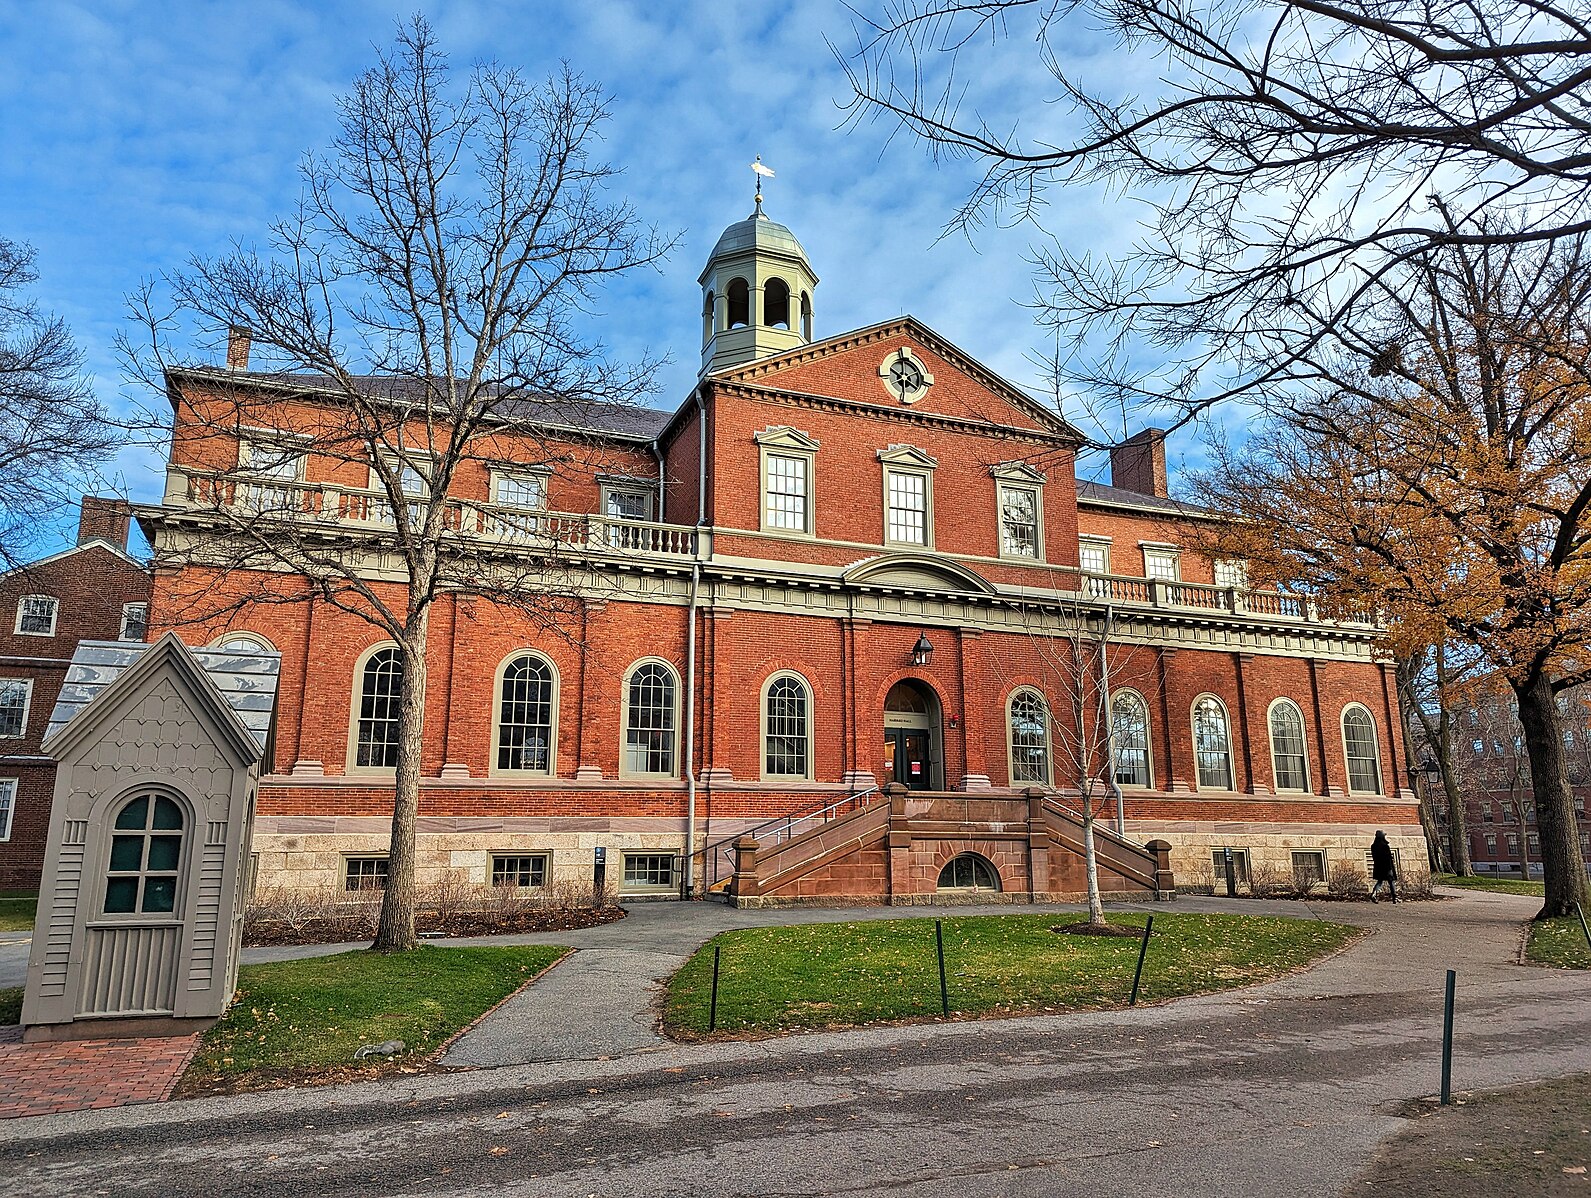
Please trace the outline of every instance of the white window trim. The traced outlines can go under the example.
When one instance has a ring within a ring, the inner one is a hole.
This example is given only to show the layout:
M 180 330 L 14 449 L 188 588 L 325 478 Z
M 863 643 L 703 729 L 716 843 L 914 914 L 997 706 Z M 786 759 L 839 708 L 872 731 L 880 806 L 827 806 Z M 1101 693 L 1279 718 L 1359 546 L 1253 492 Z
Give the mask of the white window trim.
M 620 851 L 618 884 L 622 894 L 659 894 L 676 892 L 679 882 L 679 854 L 668 848 L 635 848 Z M 625 877 L 628 871 L 626 865 L 627 860 L 632 857 L 651 857 L 653 856 L 668 856 L 674 859 L 671 869 L 671 879 L 669 883 L 637 885 L 627 883 Z
M 8 842 L 11 838 L 16 818 L 19 793 L 19 779 L 15 777 L 0 777 L 0 805 L 5 814 L 3 825 L 0 829 L 0 843 Z M 9 795 L 4 793 L 9 786 Z
M 512 651 L 500 661 L 495 671 L 491 702 L 492 734 L 487 776 L 520 777 L 556 777 L 558 772 L 558 743 L 561 694 L 561 675 L 555 662 L 541 650 L 525 647 Z M 504 769 L 498 766 L 501 745 L 502 709 L 502 687 L 508 665 L 525 656 L 536 658 L 549 669 L 551 682 L 548 768 L 544 770 Z M 531 852 L 517 855 L 536 855 Z
M 212 643 L 212 648 L 219 651 L 238 651 L 232 644 L 238 640 L 245 638 L 258 643 L 267 652 L 273 652 L 277 651 L 272 641 L 260 634 L 246 629 L 233 629 L 216 638 Z M 251 648 L 245 652 L 254 652 L 255 650 Z
M 495 506 L 505 506 L 517 511 L 547 511 L 549 507 L 551 469 L 546 467 L 517 468 L 501 467 L 491 467 L 489 471 L 489 502 Z M 498 483 L 505 479 L 536 480 L 540 486 L 542 501 L 539 507 L 523 507 L 519 505 L 505 504 L 498 498 Z
M 1194 760 L 1193 778 L 1195 790 L 1217 793 L 1236 793 L 1236 755 L 1230 711 L 1223 700 L 1212 692 L 1204 692 L 1195 697 L 1189 709 L 1190 719 L 1190 737 Z M 1200 776 L 1196 711 L 1205 698 L 1213 699 L 1219 706 L 1223 716 L 1226 732 L 1226 753 L 1228 780 L 1228 787 L 1205 787 Z
M 651 480 L 626 476 L 599 476 L 599 514 L 602 519 L 622 519 L 609 514 L 609 499 L 614 493 L 640 495 L 645 498 L 646 514 L 640 523 L 654 522 L 657 506 L 656 483 Z
M 1145 755 L 1147 782 L 1143 787 L 1123 786 L 1127 790 L 1152 790 L 1156 789 L 1153 741 L 1153 721 L 1150 707 L 1144 695 L 1135 688 L 1120 688 L 1110 693 L 1111 735 L 1114 739 L 1114 703 L 1119 696 L 1129 695 L 1136 699 L 1144 714 Z M 1116 764 L 1114 743 L 1113 739 L 1111 748 L 1109 765 L 1114 774 Z
M 759 530 L 775 535 L 810 538 L 815 537 L 815 500 L 816 482 L 815 459 L 820 442 L 804 433 L 789 426 L 770 426 L 752 436 L 759 449 Z M 798 530 L 774 526 L 769 522 L 768 501 L 769 458 L 774 456 L 805 460 L 806 466 L 806 490 L 803 528 Z
M 147 637 L 149 604 L 145 602 L 138 602 L 134 603 L 124 603 L 122 607 L 122 616 L 118 639 L 122 641 L 128 641 L 132 639 L 127 636 L 129 613 L 131 609 L 141 609 L 145 635 Z
M 893 444 L 876 455 L 882 464 L 882 514 L 881 543 L 886 546 L 922 550 L 933 550 L 935 543 L 934 499 L 933 480 L 938 463 L 935 458 L 911 446 Z M 890 536 L 890 479 L 893 473 L 916 475 L 924 480 L 924 542 L 894 540 Z
M 1385 779 L 1383 775 L 1379 731 L 1374 715 L 1364 703 L 1353 702 L 1345 705 L 1339 717 L 1339 738 L 1342 746 L 1345 788 L 1350 795 L 1385 795 Z M 1368 791 L 1354 788 L 1346 734 L 1346 720 L 1349 712 L 1357 709 L 1363 712 L 1370 724 L 1374 753 L 1374 764 L 1376 779 L 1376 789 Z
M 523 890 L 550 890 L 554 883 L 553 862 L 553 851 L 546 849 L 531 849 L 527 850 L 509 849 L 488 851 L 486 882 L 489 887 L 493 885 L 492 877 L 496 870 L 496 862 L 501 859 L 528 858 L 540 858 L 543 863 L 543 882 L 541 887 L 524 887 Z
M 1181 573 L 1182 549 L 1177 545 L 1166 543 L 1140 541 L 1139 546 L 1142 557 L 1143 576 L 1147 579 L 1156 579 L 1167 582 L 1182 582 Z M 1149 559 L 1151 554 L 1170 555 L 1175 573 L 1172 579 L 1164 579 L 1150 572 Z
M 45 637 L 53 637 L 57 631 L 60 607 L 60 601 L 57 596 L 42 594 L 29 594 L 19 597 L 16 612 L 14 631 L 17 635 Z M 47 600 L 51 603 L 50 622 L 50 629 L 44 632 L 23 630 L 21 625 L 28 600 Z
M 1282 696 L 1273 700 L 1266 709 L 1266 728 L 1270 749 L 1272 772 L 1272 784 L 1277 793 L 1292 794 L 1311 794 L 1311 772 L 1310 768 L 1308 727 L 1301 706 L 1289 697 Z M 1271 723 L 1272 715 L 1276 708 L 1283 705 L 1291 707 L 1298 714 L 1303 753 L 1304 784 L 1302 788 L 1280 787 L 1276 781 L 1278 775 L 1274 734 Z
M 361 707 L 363 672 L 370 659 L 381 650 L 399 648 L 398 642 L 384 641 L 369 646 L 356 658 L 351 676 L 351 695 L 349 707 L 349 722 L 347 730 L 346 773 L 352 775 L 390 778 L 395 776 L 396 767 L 359 765 L 358 761 L 360 711 Z M 355 853 L 360 857 L 378 855 L 371 853 Z
M 378 893 L 385 888 L 369 887 L 350 888 L 348 884 L 350 863 L 354 860 L 389 860 L 389 853 L 384 850 L 363 851 L 345 850 L 341 853 L 341 859 L 339 875 L 340 888 L 343 893 Z
M 815 738 L 814 733 L 815 711 L 816 707 L 813 688 L 809 680 L 799 672 L 787 669 L 774 671 L 764 682 L 759 693 L 759 775 L 763 781 L 777 784 L 783 782 L 798 783 L 814 781 Z M 803 687 L 806 697 L 806 747 L 804 771 L 801 775 L 781 774 L 769 774 L 767 770 L 768 726 L 768 696 L 775 682 L 786 678 L 795 680 Z
M 1111 553 L 1112 539 L 1108 536 L 1102 536 L 1091 534 L 1080 534 L 1078 538 L 1079 544 L 1079 568 L 1086 572 L 1107 574 L 1111 573 Z M 1089 571 L 1087 567 L 1082 566 L 1082 550 L 1085 546 L 1102 550 L 1104 554 L 1104 569 L 1100 571 Z
M 1041 563 L 1047 561 L 1043 498 L 1043 487 L 1039 484 L 1001 480 L 996 483 L 997 548 L 999 559 L 1016 562 Z M 1010 551 L 1006 543 L 1003 511 L 1005 494 L 1008 490 L 1024 492 L 1032 497 L 1033 502 L 1035 533 L 1035 555 L 1031 556 Z
M 682 755 L 681 714 L 682 688 L 679 669 L 668 660 L 657 657 L 644 657 L 631 663 L 623 673 L 619 699 L 620 706 L 618 778 L 623 779 L 651 780 L 666 779 L 678 779 L 681 775 Z M 628 768 L 629 699 L 631 680 L 636 670 L 647 664 L 658 664 L 667 669 L 673 679 L 673 715 L 672 724 L 674 769 L 668 772 L 635 771 Z
M 1012 787 L 1042 786 L 1049 787 L 1054 784 L 1055 772 L 1055 751 L 1053 742 L 1051 710 L 1046 697 L 1037 687 L 1023 684 L 1013 688 L 1005 703 L 1005 734 L 1007 766 L 1007 779 Z M 1024 780 L 1020 782 L 1015 778 L 1014 729 L 1013 712 L 1016 698 L 1024 694 L 1030 694 L 1038 698 L 1043 711 L 1045 777 L 1038 780 Z
M 311 436 L 278 429 L 262 427 L 244 427 L 238 433 L 238 458 L 237 473 L 248 478 L 267 479 L 286 485 L 305 482 L 309 449 L 314 442 Z M 258 471 L 250 464 L 244 462 L 244 446 L 254 444 L 270 447 L 275 452 L 282 452 L 285 459 L 288 449 L 293 451 L 294 471 L 291 479 L 276 474 Z
M 19 732 L 13 735 L 5 734 L 0 736 L 0 740 L 17 740 L 26 738 L 31 715 L 31 703 L 35 680 L 26 678 L 0 678 L 0 685 L 15 683 L 21 683 L 24 687 L 24 700 L 22 709 L 21 726 Z

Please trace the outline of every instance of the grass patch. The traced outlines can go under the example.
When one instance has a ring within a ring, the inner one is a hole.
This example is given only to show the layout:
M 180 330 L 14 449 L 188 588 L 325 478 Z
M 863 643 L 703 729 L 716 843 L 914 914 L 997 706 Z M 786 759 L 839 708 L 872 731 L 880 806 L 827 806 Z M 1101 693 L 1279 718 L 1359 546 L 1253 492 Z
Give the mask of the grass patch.
M 1516 878 L 1485 876 L 1462 877 L 1448 874 L 1438 874 L 1433 877 L 1433 883 L 1445 886 L 1535 897 L 1544 897 L 1544 883 Z
M 0 932 L 33 931 L 37 901 L 37 894 L 18 896 L 0 897 Z
M 452 1035 L 569 950 L 552 946 L 494 946 L 447 948 L 423 946 L 412 952 L 389 956 L 363 951 L 241 967 L 237 999 L 222 1019 L 207 1032 L 178 1090 L 182 1095 L 263 1088 L 284 1083 L 361 1076 L 420 1062 Z M 352 1055 L 361 1046 L 391 1040 L 405 1041 L 406 1051 L 384 1064 L 356 1064 Z
M 1591 945 L 1587 941 L 1578 916 L 1571 916 L 1535 921 L 1530 924 L 1526 953 L 1527 959 L 1538 963 L 1562 968 L 1591 969 Z
M 742 930 L 720 935 L 697 952 L 670 980 L 665 1006 L 665 1029 L 686 1036 L 705 1034 L 708 1028 L 713 948 L 722 947 L 718 1017 L 720 1032 L 761 1032 L 938 1017 L 941 1011 L 932 917 Z M 950 1009 L 957 1015 L 989 1015 L 1107 1008 L 1126 1005 L 1139 949 L 1137 939 L 1056 934 L 1054 914 L 955 917 L 943 919 Z M 1280 976 L 1344 945 L 1360 930 L 1335 923 L 1247 916 L 1157 913 L 1139 994 L 1141 1003 L 1231 988 Z M 1113 922 L 1142 928 L 1146 915 L 1111 912 Z
M 16 1025 L 20 1023 L 24 990 L 21 986 L 12 988 L 0 988 L 0 1026 Z

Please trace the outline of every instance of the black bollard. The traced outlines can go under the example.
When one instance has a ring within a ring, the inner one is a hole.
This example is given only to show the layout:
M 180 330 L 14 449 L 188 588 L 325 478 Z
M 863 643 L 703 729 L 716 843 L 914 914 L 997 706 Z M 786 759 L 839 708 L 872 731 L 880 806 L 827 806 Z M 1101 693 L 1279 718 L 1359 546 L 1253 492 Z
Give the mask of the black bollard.
M 1591 926 L 1588 926 L 1585 914 L 1580 904 L 1576 901 L 1576 909 L 1588 946 L 1591 946 Z
M 711 990 L 709 1032 L 716 1031 L 716 1016 L 718 1001 L 719 971 L 721 951 L 721 946 L 715 944 Z
M 1455 970 L 1448 969 L 1446 977 L 1442 1058 L 1441 1089 L 1440 1101 L 1442 1105 L 1451 1105 L 1451 1079 L 1452 1045 L 1456 975 Z
M 1139 989 L 1141 975 L 1144 964 L 1153 923 L 1153 914 L 1148 917 L 1142 940 L 1133 982 L 1129 1005 L 1136 1005 Z
M 936 943 L 942 1006 L 942 1013 L 947 1016 L 949 1012 L 947 983 L 942 934 L 942 920 L 936 920 Z

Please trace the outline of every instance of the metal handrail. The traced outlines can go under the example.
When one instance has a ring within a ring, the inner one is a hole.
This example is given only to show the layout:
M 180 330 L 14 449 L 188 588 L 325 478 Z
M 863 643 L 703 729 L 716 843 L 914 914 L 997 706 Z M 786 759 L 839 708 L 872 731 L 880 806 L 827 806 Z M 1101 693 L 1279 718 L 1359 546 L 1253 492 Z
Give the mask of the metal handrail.
M 766 821 L 704 846 L 699 852 L 702 858 L 702 890 L 707 891 L 734 872 L 733 843 L 748 836 L 772 848 L 803 833 L 795 831 L 798 825 L 821 819 L 825 823 L 829 822 L 844 808 L 862 809 L 866 807 L 871 796 L 879 793 L 881 788 L 877 784 L 837 800 L 818 810 L 798 815 L 793 814 Z

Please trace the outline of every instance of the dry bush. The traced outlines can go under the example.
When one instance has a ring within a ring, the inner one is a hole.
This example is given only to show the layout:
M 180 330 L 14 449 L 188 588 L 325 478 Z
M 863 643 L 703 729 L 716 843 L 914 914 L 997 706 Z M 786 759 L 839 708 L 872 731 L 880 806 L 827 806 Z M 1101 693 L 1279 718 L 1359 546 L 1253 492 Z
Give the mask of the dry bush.
M 1369 882 L 1362 868 L 1356 864 L 1339 860 L 1331 865 L 1327 880 L 1327 893 L 1334 897 L 1348 899 L 1368 897 L 1369 892 Z
M 1434 881 L 1428 870 L 1419 873 L 1398 877 L 1396 884 L 1399 898 L 1422 899 L 1434 899 Z
M 1190 894 L 1214 894 L 1216 887 L 1216 875 L 1212 864 L 1207 861 L 1202 861 L 1191 869 L 1184 875 L 1177 878 L 1178 890 Z
M 1249 874 L 1249 896 L 1258 898 L 1289 897 L 1294 893 L 1294 884 L 1290 870 L 1265 861 L 1251 863 Z

